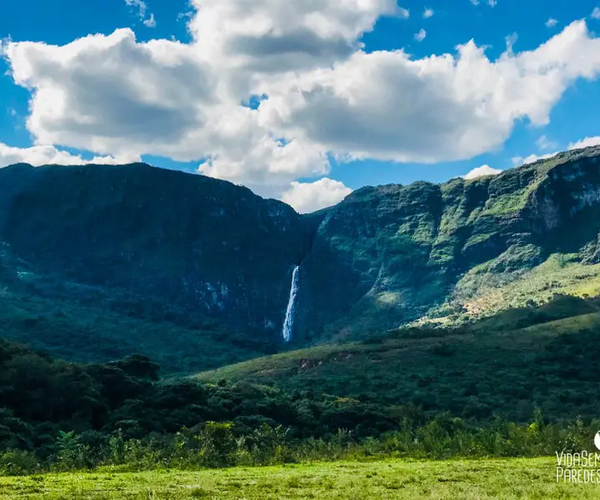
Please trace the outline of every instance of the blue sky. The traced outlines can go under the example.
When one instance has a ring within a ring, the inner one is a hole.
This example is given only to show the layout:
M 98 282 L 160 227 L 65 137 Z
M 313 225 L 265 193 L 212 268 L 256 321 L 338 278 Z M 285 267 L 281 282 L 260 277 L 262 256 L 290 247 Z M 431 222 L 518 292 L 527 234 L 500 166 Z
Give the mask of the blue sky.
M 387 161 L 388 149 L 360 154 L 348 151 L 352 156 L 364 158 L 360 160 L 334 160 L 334 156 L 347 153 L 341 145 L 339 150 L 330 145 L 345 142 L 336 137 L 322 143 L 315 135 L 315 125 L 308 125 L 300 134 L 297 122 L 286 124 L 280 136 L 298 133 L 303 142 L 326 153 L 332 162 L 321 171 L 300 166 L 288 177 L 278 175 L 285 166 L 280 165 L 258 175 L 261 166 L 236 160 L 202 173 L 246 184 L 262 194 L 278 196 L 277 188 L 261 188 L 273 179 L 272 185 L 314 182 L 324 177 L 344 184 L 347 188 L 356 189 L 362 186 L 394 182 L 404 184 L 417 180 L 440 182 L 462 175 L 482 165 L 502 170 L 514 166 L 516 158 L 553 153 L 585 138 L 600 137 L 597 115 L 600 108 L 600 86 L 594 74 L 591 78 L 572 78 L 549 109 L 549 123 L 534 127 L 527 116 L 519 116 L 511 121 L 511 132 L 492 146 L 480 148 L 472 154 L 456 153 L 455 157 L 468 156 L 454 161 L 444 161 L 443 154 L 426 164 L 418 161 L 419 155 L 408 153 L 406 161 L 402 151 L 393 152 L 396 161 Z M 600 20 L 591 15 L 600 3 L 593 0 L 559 1 L 528 0 L 524 1 L 498 0 L 494 6 L 483 0 L 476 5 L 470 0 L 430 1 L 405 0 L 399 4 L 411 15 L 379 16 L 372 30 L 361 33 L 358 39 L 364 43 L 364 52 L 403 50 L 414 60 L 447 53 L 456 55 L 456 46 L 473 39 L 478 47 L 486 47 L 485 55 L 492 63 L 507 50 L 507 38 L 516 34 L 513 52 L 534 51 L 574 21 L 586 19 L 590 38 L 600 29 Z M 61 46 L 92 34 L 110 35 L 118 28 L 131 28 L 139 45 L 156 38 L 194 44 L 187 24 L 196 12 L 194 5 L 182 0 L 147 0 L 144 12 L 140 10 L 140 3 L 121 0 L 55 0 L 23 0 L 19 2 L 4 2 L 0 9 L 0 37 L 14 43 L 30 41 L 41 44 Z M 10 70 L 16 63 L 7 57 L 0 61 L 2 72 L 0 79 L 0 142 L 8 147 L 25 149 L 35 145 L 52 145 L 62 151 L 88 159 L 93 156 L 118 155 L 120 146 L 113 139 L 90 141 L 69 135 L 25 125 L 32 113 L 29 108 L 32 90 L 16 84 Z M 164 147 L 137 147 L 143 159 L 157 166 L 196 172 L 200 162 L 214 154 L 206 148 L 182 155 L 168 145 Z M 37 74 L 30 80 L 34 88 L 44 84 L 42 64 L 38 61 Z M 423 29 L 426 36 L 419 42 L 415 35 Z M 151 27 L 146 25 L 151 14 L 157 24 Z M 295 162 L 292 150 L 283 161 Z M 400 96 L 406 90 L 399 84 L 395 89 Z M 252 176 L 239 173 L 240 169 L 252 170 Z M 214 118 L 202 124 L 208 128 L 215 122 Z M 91 152 L 90 143 L 102 145 Z M 431 17 L 424 17 L 425 9 L 431 9 Z M 318 66 L 328 68 L 332 63 L 326 61 Z M 223 158 L 223 153 L 215 152 L 214 158 Z M 427 135 L 430 127 L 424 127 L 422 134 Z M 436 144 L 436 136 L 432 134 L 430 142 Z M 264 160 L 256 153 L 257 163 Z M 237 133 L 246 134 L 242 126 Z M 85 109 L 93 109 L 79 101 Z M 127 130 L 135 129 L 135 121 Z M 389 127 L 395 126 L 392 116 Z M 227 148 L 236 147 L 227 141 Z M 378 94 L 374 85 L 374 100 Z

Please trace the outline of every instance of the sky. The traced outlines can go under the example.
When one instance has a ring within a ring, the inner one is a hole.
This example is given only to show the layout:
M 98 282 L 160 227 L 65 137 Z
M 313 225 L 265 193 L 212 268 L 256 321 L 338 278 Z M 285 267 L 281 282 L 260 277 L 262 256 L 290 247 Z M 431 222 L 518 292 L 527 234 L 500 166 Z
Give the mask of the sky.
M 304 213 L 335 204 L 360 186 L 418 181 L 444 182 L 452 177 L 490 175 L 561 151 L 600 143 L 600 37 L 600 0 L 434 0 L 425 2 L 416 0 L 261 0 L 22 0 L 0 3 L 0 168 L 15 163 L 74 165 L 92 163 L 118 164 L 143 161 L 155 166 L 215 177 L 250 187 L 260 195 L 283 200 Z

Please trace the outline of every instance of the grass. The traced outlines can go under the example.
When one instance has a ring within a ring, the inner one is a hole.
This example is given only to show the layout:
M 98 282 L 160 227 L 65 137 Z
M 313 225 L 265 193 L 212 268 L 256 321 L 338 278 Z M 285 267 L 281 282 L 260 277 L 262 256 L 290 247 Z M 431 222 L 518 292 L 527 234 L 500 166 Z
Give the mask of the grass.
M 513 276 L 503 273 L 498 275 L 488 272 L 489 263 L 478 266 L 466 274 L 458 283 L 453 293 L 453 300 L 462 305 L 468 312 L 468 318 L 486 317 L 508 309 L 522 307 L 529 301 L 541 304 L 549 302 L 555 294 L 563 294 L 578 297 L 595 297 L 600 295 L 600 264 L 586 265 L 569 260 L 570 255 L 554 254 L 541 264 L 530 271 L 517 273 Z
M 369 500 L 430 498 L 435 499 L 504 499 L 599 498 L 600 486 L 592 484 L 556 484 L 556 459 L 552 457 L 531 459 L 500 459 L 433 461 L 413 461 L 395 460 L 371 462 L 342 462 L 255 468 L 238 468 L 221 470 L 185 471 L 160 471 L 129 473 L 104 472 L 65 474 L 53 474 L 20 478 L 0 478 L 0 499 L 94 500 L 191 499 L 237 500 L 300 499 L 346 499 Z

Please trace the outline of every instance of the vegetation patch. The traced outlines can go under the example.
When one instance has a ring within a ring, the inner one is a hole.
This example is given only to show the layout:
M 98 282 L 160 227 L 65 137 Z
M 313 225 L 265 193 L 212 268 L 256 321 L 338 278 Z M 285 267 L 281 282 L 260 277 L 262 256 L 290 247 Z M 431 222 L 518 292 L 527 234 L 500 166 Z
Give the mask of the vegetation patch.
M 116 500 L 145 500 L 149 499 L 172 500 L 202 499 L 223 500 L 244 498 L 249 500 L 308 499 L 330 500 L 353 499 L 393 500 L 422 498 L 479 500 L 500 498 L 510 500 L 530 498 L 591 499 L 600 496 L 600 487 L 596 484 L 573 485 L 556 483 L 556 459 L 551 457 L 531 459 L 503 459 L 432 461 L 408 461 L 398 460 L 326 463 L 258 468 L 238 468 L 213 471 L 154 471 L 131 473 L 105 471 L 75 474 L 51 474 L 21 478 L 0 478 L 0 499 L 13 500 L 23 499 Z

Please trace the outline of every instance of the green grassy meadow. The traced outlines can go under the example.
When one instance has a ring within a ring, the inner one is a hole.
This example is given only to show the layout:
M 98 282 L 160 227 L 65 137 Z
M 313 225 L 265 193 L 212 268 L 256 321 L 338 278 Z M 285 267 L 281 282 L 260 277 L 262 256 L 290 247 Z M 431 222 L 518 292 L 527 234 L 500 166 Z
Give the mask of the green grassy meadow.
M 192 499 L 196 498 L 222 500 L 315 499 L 353 499 L 362 500 L 431 498 L 436 499 L 480 499 L 499 498 L 503 499 L 596 498 L 600 497 L 600 486 L 591 484 L 556 484 L 556 458 L 549 457 L 530 459 L 500 459 L 425 461 L 394 460 L 367 462 L 344 462 L 292 465 L 258 468 L 236 468 L 220 470 L 184 471 L 171 470 L 130 473 L 105 470 L 91 473 L 52 474 L 26 477 L 0 478 L 0 499 L 124 499 Z

